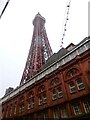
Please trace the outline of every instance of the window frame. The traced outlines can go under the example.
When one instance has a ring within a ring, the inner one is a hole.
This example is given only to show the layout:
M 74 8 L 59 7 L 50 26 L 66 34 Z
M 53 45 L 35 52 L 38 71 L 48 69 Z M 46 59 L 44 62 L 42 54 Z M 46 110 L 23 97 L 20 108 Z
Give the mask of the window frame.
M 79 78 L 75 80 L 76 82 L 77 87 L 79 91 L 85 89 L 85 86 L 81 78 Z M 80 80 L 82 82 L 79 83 L 76 81 Z M 81 89 L 80 86 L 81 86 L 83 85 L 83 87 Z
M 85 110 L 85 113 L 89 113 L 90 112 L 90 101 L 85 101 L 83 102 L 84 110 Z M 87 102 L 85 106 L 85 102 Z M 88 106 L 88 107 L 87 106 Z M 86 107 L 87 107 L 87 108 Z
M 69 88 L 70 94 L 72 94 L 76 92 L 77 92 L 76 89 L 76 87 L 74 81 L 72 81 L 67 84 L 69 84 Z M 71 83 L 73 83 L 73 86 L 70 86 Z M 74 90 L 73 91 L 73 89 L 74 89 Z
M 48 102 L 47 101 L 46 93 L 44 93 L 43 96 L 43 102 L 44 104 Z M 44 95 L 45 95 L 45 96 L 44 97 Z
M 68 116 L 66 107 L 62 107 L 61 109 L 60 107 L 61 117 L 62 118 L 67 118 Z
M 83 112 L 81 112 L 80 103 L 75 103 L 73 106 L 73 110 L 75 115 L 79 115 Z
M 25 112 L 24 111 L 24 104 L 21 104 L 19 107 L 19 113 Z
M 58 120 L 59 118 L 59 114 L 57 109 L 54 109 L 53 112 L 53 116 L 54 120 Z
M 56 100 L 57 98 L 57 94 L 56 89 L 53 89 L 52 92 L 52 100 Z M 54 94 L 54 92 L 55 92 L 55 93 Z
M 39 106 L 42 105 L 42 95 L 39 95 L 38 99 L 39 101 L 38 100 L 39 103 L 38 104 Z
M 63 96 L 63 92 L 62 87 L 59 87 L 58 90 L 58 98 L 62 98 Z M 59 92 L 59 90 L 60 90 L 60 91 Z

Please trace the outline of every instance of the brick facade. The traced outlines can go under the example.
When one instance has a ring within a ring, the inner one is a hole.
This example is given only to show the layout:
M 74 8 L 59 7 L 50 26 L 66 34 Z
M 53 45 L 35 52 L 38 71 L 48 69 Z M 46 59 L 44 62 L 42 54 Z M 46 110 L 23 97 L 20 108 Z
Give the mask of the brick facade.
M 74 48 L 57 61 L 46 68 L 39 73 L 29 81 L 23 85 L 17 88 L 12 92 L 8 95 L 4 97 L 1 99 L 2 107 L 2 112 L 3 116 L 2 120 L 32 120 L 50 120 L 48 119 L 57 120 L 66 118 L 68 119 L 83 118 L 83 116 L 89 117 L 86 119 L 89 120 L 90 112 L 90 39 L 86 38 L 83 43 L 82 41 L 78 46 Z

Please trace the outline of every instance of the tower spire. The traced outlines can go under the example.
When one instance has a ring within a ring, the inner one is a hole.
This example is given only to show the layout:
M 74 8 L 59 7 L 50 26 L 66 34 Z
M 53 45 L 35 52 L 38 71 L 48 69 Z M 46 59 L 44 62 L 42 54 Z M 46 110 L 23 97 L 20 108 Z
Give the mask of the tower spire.
M 45 28 L 45 18 L 40 15 L 40 13 L 38 13 L 35 17 L 33 21 L 34 28 L 33 33 L 31 45 L 28 56 L 26 63 L 26 64 L 22 77 L 20 84 L 23 84 L 24 83 L 31 78 L 41 70 L 43 63 L 44 65 L 46 61 L 53 53 L 48 40 Z

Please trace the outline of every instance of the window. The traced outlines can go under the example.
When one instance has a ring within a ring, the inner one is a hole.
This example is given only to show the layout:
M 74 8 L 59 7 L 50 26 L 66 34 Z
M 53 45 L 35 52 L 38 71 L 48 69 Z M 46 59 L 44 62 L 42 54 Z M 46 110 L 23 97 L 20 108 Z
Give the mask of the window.
M 4 116 L 4 108 L 2 108 L 2 116 Z
M 11 103 L 10 110 L 10 117 L 12 114 L 12 105 Z
M 22 105 L 22 113 L 24 110 L 24 105 Z
M 60 86 L 58 89 L 58 98 L 64 97 L 63 96 L 62 88 Z
M 55 86 L 56 85 L 60 83 L 58 82 L 60 82 L 58 78 L 54 78 L 51 82 L 51 86 Z
M 38 105 L 42 105 L 46 103 L 47 103 L 47 99 L 46 92 L 45 85 L 42 85 L 38 87 L 38 98 L 39 102 Z
M 16 105 L 14 108 L 14 114 L 16 114 Z
M 67 113 L 66 108 L 62 108 L 61 111 L 61 118 L 66 118 L 67 117 Z
M 76 92 L 76 89 L 73 81 L 70 83 L 69 84 L 70 93 L 72 93 Z
M 77 104 L 73 105 L 74 114 L 77 115 L 81 114 L 80 104 L 79 103 L 75 103 Z
M 55 88 L 52 93 L 52 100 L 56 100 L 57 98 L 57 94 Z
M 46 93 L 39 95 L 38 100 L 39 98 L 39 105 L 41 105 L 47 103 Z
M 39 99 L 39 105 L 42 105 L 42 96 L 40 94 Z
M 90 112 L 90 101 L 87 101 L 83 103 L 84 107 L 86 113 Z
M 59 86 L 61 87 L 55 87 L 57 88 L 53 87 L 55 88 L 51 90 L 52 94 L 52 100 L 56 100 L 63 97 L 63 93 L 61 85 Z
M 77 79 L 76 81 L 78 89 L 79 90 L 85 89 L 85 87 L 81 79 Z
M 29 100 L 28 105 L 28 110 L 31 109 L 31 104 Z
M 72 77 L 79 73 L 79 70 L 75 68 L 72 68 L 72 69 L 68 71 L 66 75 L 68 78 L 71 77 Z
M 54 120 L 58 120 L 59 119 L 58 112 L 57 110 L 53 110 Z
M 38 87 L 38 91 L 39 93 L 44 91 L 45 90 L 45 86 L 43 84 L 42 86 Z
M 47 101 L 46 94 L 44 94 L 43 97 L 43 103 L 46 103 Z
M 34 91 L 29 91 L 27 95 L 28 99 L 28 108 L 27 109 L 29 110 L 34 108 Z
M 35 108 L 34 107 L 34 98 L 31 98 L 28 102 L 28 110 Z
M 7 105 L 6 112 L 6 119 L 8 116 L 8 109 L 9 107 Z
M 34 96 L 34 92 L 32 91 L 29 92 L 27 97 L 31 98 L 32 97 Z
M 24 104 L 20 105 L 19 111 L 20 113 L 24 111 Z
M 34 106 L 34 98 L 32 98 L 31 101 L 31 107 L 33 110 Z
M 20 113 L 24 112 L 24 95 L 22 95 L 21 97 L 20 95 L 19 102 L 20 100 L 19 107 L 19 111 Z
M 44 120 L 48 120 L 48 112 L 46 110 L 43 115 L 44 116 Z
M 16 114 L 17 106 L 17 102 L 15 102 L 14 105 L 14 116 Z

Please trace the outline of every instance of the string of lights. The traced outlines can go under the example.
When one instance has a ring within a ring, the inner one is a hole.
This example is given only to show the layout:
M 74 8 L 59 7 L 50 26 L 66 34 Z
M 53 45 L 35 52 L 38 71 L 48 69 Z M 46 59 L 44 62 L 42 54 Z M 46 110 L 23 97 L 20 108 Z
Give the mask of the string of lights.
M 65 20 L 63 27 L 63 34 L 62 35 L 60 48 L 64 47 L 63 46 L 63 43 L 67 29 L 67 23 L 69 19 L 69 13 L 71 2 L 71 0 L 69 0 L 69 1 L 66 7 L 67 11 L 66 9 Z

